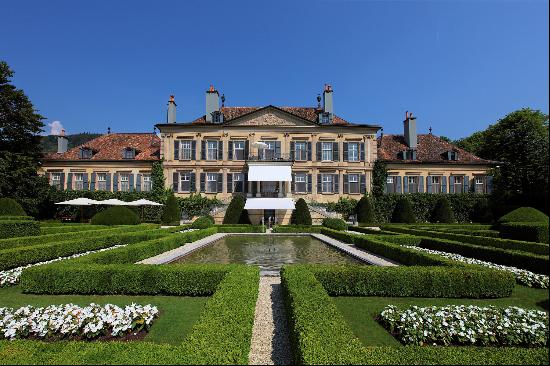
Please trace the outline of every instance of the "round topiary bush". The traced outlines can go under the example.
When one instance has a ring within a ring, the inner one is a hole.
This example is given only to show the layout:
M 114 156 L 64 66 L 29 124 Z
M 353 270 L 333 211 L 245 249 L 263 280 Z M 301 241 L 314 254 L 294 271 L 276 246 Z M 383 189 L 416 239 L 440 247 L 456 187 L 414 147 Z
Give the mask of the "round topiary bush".
M 191 228 L 196 229 L 205 229 L 211 227 L 214 223 L 210 217 L 204 216 L 202 216 L 198 218 L 191 224 Z
M 408 199 L 402 197 L 397 203 L 393 211 L 391 219 L 391 223 L 415 223 L 416 221 L 411 205 Z
M 322 222 L 322 225 L 328 228 L 341 231 L 343 230 L 347 230 L 348 226 L 344 220 L 336 218 L 324 218 Z
M 441 197 L 437 202 L 431 214 L 430 222 L 435 223 L 451 223 L 455 222 L 453 211 L 447 198 Z
M 131 209 L 123 206 L 114 206 L 97 213 L 93 216 L 91 220 L 91 224 L 96 225 L 136 225 L 140 223 L 139 215 Z
M 535 222 L 548 223 L 549 219 L 547 215 L 540 211 L 534 208 L 530 207 L 523 207 L 516 209 L 503 216 L 498 220 L 497 224 L 507 223 L 514 222 Z
M 312 220 L 310 212 L 308 206 L 306 202 L 302 197 L 296 201 L 295 208 L 292 212 L 290 220 L 291 224 L 296 225 L 312 225 Z
M 492 223 L 494 219 L 493 214 L 488 201 L 485 199 L 476 202 L 472 211 L 470 219 L 475 223 L 483 223 L 488 224 Z
M 356 208 L 357 222 L 365 224 L 367 223 L 371 223 L 375 222 L 374 213 L 374 209 L 371 201 L 365 194 L 357 204 Z
M 161 218 L 162 224 L 167 225 L 179 225 L 180 221 L 180 208 L 176 198 L 173 193 L 168 196 Z
M 18 202 L 11 198 L 0 198 L 0 216 L 26 216 L 26 213 L 22 207 Z
M 240 195 L 235 195 L 232 199 L 227 209 L 223 220 L 223 224 L 236 224 L 238 223 L 245 205 L 245 199 Z

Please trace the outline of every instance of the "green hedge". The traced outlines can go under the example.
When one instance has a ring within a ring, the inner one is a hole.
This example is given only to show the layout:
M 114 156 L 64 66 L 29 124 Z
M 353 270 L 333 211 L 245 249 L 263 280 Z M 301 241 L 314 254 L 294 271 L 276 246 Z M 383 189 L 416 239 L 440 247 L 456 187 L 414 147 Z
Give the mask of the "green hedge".
M 3 197 L 4 198 L 0 198 L 0 217 L 5 216 L 26 216 L 27 214 L 26 213 L 20 204 L 15 200 L 11 198 L 7 198 Z
M 500 236 L 506 239 L 521 240 L 533 242 L 545 243 L 549 243 L 549 227 L 548 223 L 519 223 L 516 222 L 512 223 L 506 223 L 500 224 Z
M 65 227 L 59 226 L 45 227 L 41 226 L 40 233 L 41 231 L 41 235 L 44 235 L 60 233 L 66 233 L 81 232 L 95 230 L 108 229 L 110 226 L 96 225 L 82 225 L 80 226 L 69 226 Z
M 348 226 L 344 220 L 336 218 L 324 218 L 322 221 L 322 225 L 328 228 L 341 231 L 343 230 L 347 230 Z
M 349 226 L 348 229 L 349 231 L 353 231 L 365 234 L 373 234 L 378 235 L 382 234 L 387 235 L 398 235 L 390 231 L 382 230 L 375 230 L 367 227 L 355 226 Z
M 202 216 L 198 218 L 191 224 L 191 228 L 198 229 L 205 229 L 211 227 L 214 223 L 214 222 L 210 217 L 206 216 Z
M 273 226 L 272 232 L 275 233 L 320 233 L 322 228 L 322 226 L 303 225 L 278 225 L 274 227 Z
M 530 207 L 520 207 L 499 218 L 497 222 L 497 226 L 504 223 L 517 222 L 540 222 L 548 224 L 549 222 L 549 217 L 542 212 L 534 208 Z
M 311 271 L 331 296 L 369 296 L 402 297 L 455 298 L 496 298 L 509 297 L 514 289 L 516 282 L 514 275 L 503 271 L 485 269 L 480 267 L 436 267 L 414 266 L 383 267 L 375 266 L 335 266 L 320 265 L 306 267 Z
M 217 227 L 217 232 L 222 233 L 264 233 L 266 229 L 265 230 L 265 226 L 259 225 L 251 225 L 244 224 L 240 225 L 215 225 L 216 229 Z
M 550 247 L 546 244 L 499 238 L 486 237 L 446 232 L 411 229 L 407 227 L 391 226 L 382 226 L 385 230 L 414 235 L 448 240 L 488 247 L 503 249 L 513 250 L 542 255 L 548 255 Z
M 137 225 L 140 223 L 140 219 L 137 213 L 127 207 L 121 206 L 114 206 L 102 211 L 97 213 L 92 217 L 91 222 L 92 225 Z
M 35 236 L 40 235 L 40 226 L 39 222 L 28 220 L 22 220 L 18 221 L 14 220 L 10 220 L 4 221 L 0 220 L 0 239 L 27 236 Z
M 30 220 L 34 220 L 34 217 L 30 216 L 22 215 L 23 216 L 4 215 L 2 216 L 0 216 L 0 221 L 9 221 L 13 220 L 17 221 Z

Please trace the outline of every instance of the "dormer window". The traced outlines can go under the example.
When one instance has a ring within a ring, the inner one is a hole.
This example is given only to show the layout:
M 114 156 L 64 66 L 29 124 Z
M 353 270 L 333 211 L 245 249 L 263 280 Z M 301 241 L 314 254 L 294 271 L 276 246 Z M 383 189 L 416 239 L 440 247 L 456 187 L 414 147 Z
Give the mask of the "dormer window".
M 447 151 L 446 155 L 447 159 L 447 160 L 452 161 L 457 161 L 459 160 L 459 156 L 457 151 Z
M 92 149 L 88 148 L 81 148 L 79 154 L 81 159 L 91 159 L 92 157 L 93 152 Z
M 409 149 L 407 150 L 402 151 L 399 153 L 399 157 L 403 160 L 416 160 L 417 158 L 417 151 L 414 149 Z
M 332 117 L 331 113 L 328 113 L 324 112 L 326 113 L 321 113 L 319 116 L 320 124 L 326 125 L 324 124 L 330 124 L 331 122 Z
M 212 122 L 215 123 L 223 123 L 223 114 L 219 111 L 214 111 L 212 114 Z
M 127 148 L 123 150 L 123 158 L 126 159 L 134 159 L 136 155 L 136 150 L 133 148 Z

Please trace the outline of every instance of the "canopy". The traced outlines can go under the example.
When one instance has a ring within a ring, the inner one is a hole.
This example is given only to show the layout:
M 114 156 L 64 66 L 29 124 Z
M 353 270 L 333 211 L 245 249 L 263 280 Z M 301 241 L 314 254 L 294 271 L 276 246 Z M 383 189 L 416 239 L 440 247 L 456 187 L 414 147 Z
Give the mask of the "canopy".
M 295 209 L 295 205 L 291 198 L 247 198 L 246 203 L 244 209 L 250 210 L 259 209 L 271 209 L 290 210 Z
M 162 204 L 152 201 L 145 199 L 139 199 L 139 200 L 128 202 L 127 205 L 134 206 L 163 206 Z
M 108 199 L 106 200 L 101 201 L 97 201 L 93 202 L 96 204 L 107 205 L 129 205 L 129 203 L 116 199 Z
M 88 198 L 77 198 L 71 200 L 55 203 L 57 205 L 67 205 L 82 206 L 86 206 L 94 204 L 96 204 L 100 201 L 96 201 Z
M 285 181 L 292 182 L 291 165 L 279 165 L 273 164 L 267 165 L 261 164 L 263 165 L 249 165 L 248 178 L 249 181 Z

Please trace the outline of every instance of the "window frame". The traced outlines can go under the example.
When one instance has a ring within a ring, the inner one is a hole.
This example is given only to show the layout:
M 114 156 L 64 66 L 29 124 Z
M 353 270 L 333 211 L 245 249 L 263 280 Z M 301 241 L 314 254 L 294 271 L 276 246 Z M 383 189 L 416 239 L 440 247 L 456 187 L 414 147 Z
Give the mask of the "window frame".
M 333 194 L 334 192 L 334 179 L 333 174 L 321 174 L 322 178 L 321 182 L 322 184 L 322 193 L 325 194 Z M 326 184 L 328 188 L 330 185 L 330 190 L 326 190 L 325 187 Z M 324 179 L 326 178 L 331 178 L 329 179 Z
M 152 189 L 152 183 L 151 174 L 149 173 L 145 174 L 142 174 L 141 179 L 142 180 L 141 185 L 141 191 L 148 192 L 150 192 Z
M 218 150 L 220 141 L 216 140 L 207 140 L 206 143 L 206 160 L 211 161 L 213 161 L 218 160 Z M 215 148 L 210 145 L 210 144 L 214 144 Z M 213 158 L 212 159 L 211 154 L 213 154 Z
M 245 140 L 236 140 L 234 141 L 233 142 L 233 160 L 237 160 L 242 161 L 246 160 L 245 152 L 246 142 Z M 239 159 L 237 151 L 242 151 L 242 158 L 240 158 Z M 238 145 L 241 145 L 242 143 L 242 147 L 238 147 Z
M 413 175 L 405 176 L 406 179 L 407 177 L 407 192 L 405 193 L 419 193 L 419 176 Z M 415 191 L 411 189 L 411 187 L 416 187 Z
M 333 147 L 334 142 L 321 142 L 321 160 L 322 162 L 326 162 L 333 161 L 333 157 L 334 145 Z M 325 157 L 325 153 L 328 155 L 330 155 L 330 159 L 326 159 Z M 330 149 L 326 148 L 326 146 L 330 146 Z
M 211 173 L 207 172 L 206 175 L 206 179 L 205 183 L 206 187 L 206 193 L 220 193 L 217 191 L 218 181 L 218 173 Z M 213 189 L 212 190 L 210 184 L 213 184 L 215 188 Z M 215 179 L 210 179 L 211 177 L 215 177 Z
M 360 147 L 358 142 L 348 142 L 348 162 L 359 162 L 360 160 Z M 352 150 L 352 146 L 355 146 L 356 150 Z M 353 151 L 356 154 L 354 155 L 352 154 Z M 354 157 L 352 160 L 353 155 Z
M 50 185 L 56 189 L 61 190 L 61 172 L 51 172 L 50 175 Z M 54 179 L 54 177 L 57 177 L 57 179 Z M 53 182 L 57 181 L 56 182 L 56 183 Z
M 307 177 L 307 173 L 301 172 L 297 173 L 295 173 L 294 180 L 294 189 L 295 193 L 307 193 L 307 184 L 308 186 Z M 303 189 L 299 189 L 300 185 L 303 185 Z
M 294 160 L 297 161 L 307 161 L 308 159 L 307 142 L 305 141 L 295 141 L 294 144 Z
M 107 173 L 96 173 L 96 190 L 101 191 L 107 191 Z M 101 177 L 105 178 L 102 180 L 100 180 Z M 103 185 L 103 189 L 102 187 Z
M 119 173 L 119 186 L 118 190 L 124 192 L 129 192 L 130 190 L 130 173 Z M 125 186 L 122 184 L 127 184 L 127 189 L 122 188 Z M 123 178 L 127 178 L 128 179 L 123 179 Z
M 357 173 L 350 173 L 352 174 L 348 174 L 348 193 L 351 194 L 360 194 L 360 175 Z M 351 179 L 351 177 L 355 177 L 356 180 L 352 182 Z M 352 189 L 352 183 L 353 183 L 355 187 L 353 192 Z
M 190 192 L 191 190 L 191 172 L 183 171 L 185 172 L 179 172 L 179 191 L 182 192 Z M 184 184 L 188 184 L 188 189 L 185 189 Z M 186 178 L 188 179 L 183 179 Z M 183 183 L 186 182 L 188 183 Z
M 192 160 L 192 140 L 185 139 L 183 140 L 179 140 L 179 160 Z M 188 157 L 184 156 L 188 154 Z M 185 145 L 189 144 L 188 145 L 188 146 Z
M 264 143 L 268 145 L 268 147 L 259 149 L 261 150 L 261 160 L 273 160 L 277 157 L 275 156 L 276 152 L 276 144 L 277 140 L 261 140 L 260 142 Z M 267 154 L 267 156 L 266 157 L 266 152 L 271 152 Z
M 86 173 L 73 173 L 73 179 L 72 184 L 73 186 L 73 190 L 84 190 L 84 174 Z M 78 176 L 81 179 L 77 179 Z
M 245 191 L 244 173 L 239 172 L 236 172 L 232 173 L 232 192 L 235 193 L 244 193 Z M 241 190 L 237 189 L 237 188 L 238 183 L 239 184 L 241 185 Z

